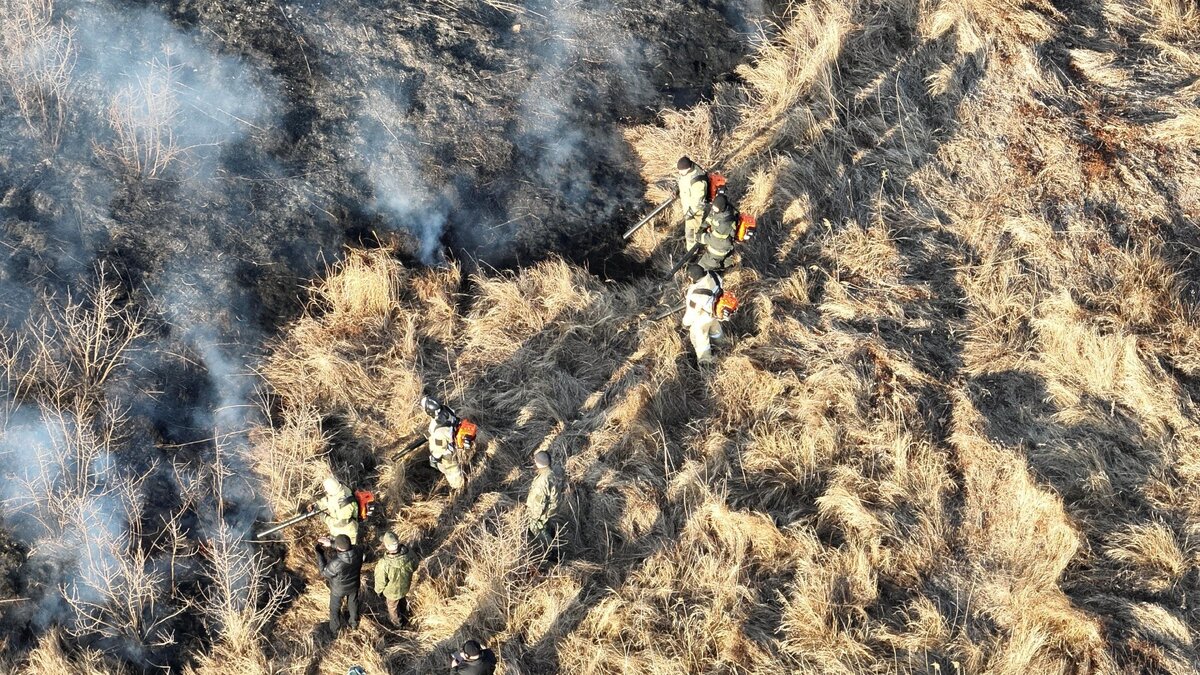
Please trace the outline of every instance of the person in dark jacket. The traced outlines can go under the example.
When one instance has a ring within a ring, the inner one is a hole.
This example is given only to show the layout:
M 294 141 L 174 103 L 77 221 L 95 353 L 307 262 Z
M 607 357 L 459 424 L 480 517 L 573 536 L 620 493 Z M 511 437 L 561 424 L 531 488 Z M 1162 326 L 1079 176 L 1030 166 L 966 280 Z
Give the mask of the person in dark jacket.
M 358 627 L 358 602 L 363 555 L 357 546 L 353 545 L 346 534 L 338 534 L 332 541 L 328 538 L 321 538 L 316 549 L 318 571 L 328 584 L 330 591 L 330 605 L 329 626 L 336 636 L 341 628 L 341 607 L 344 599 L 348 615 L 347 625 L 352 629 Z
M 497 664 L 496 656 L 492 650 L 484 648 L 475 640 L 468 640 L 463 645 L 460 652 L 451 656 L 451 672 L 461 675 L 493 675 Z

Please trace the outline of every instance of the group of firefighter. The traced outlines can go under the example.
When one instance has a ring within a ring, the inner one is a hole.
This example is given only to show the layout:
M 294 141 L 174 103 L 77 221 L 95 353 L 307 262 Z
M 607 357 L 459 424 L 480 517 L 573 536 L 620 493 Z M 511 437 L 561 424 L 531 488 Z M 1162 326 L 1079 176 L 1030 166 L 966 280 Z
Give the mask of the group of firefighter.
M 725 178 L 719 174 L 704 170 L 685 155 L 677 161 L 676 197 L 682 208 L 686 252 L 671 273 L 686 265 L 689 282 L 684 294 L 684 303 L 668 313 L 684 309 L 682 327 L 688 330 L 698 363 L 702 367 L 713 364 L 712 342 L 723 338 L 722 322 L 729 319 L 738 306 L 738 301 L 732 292 L 725 289 L 722 276 L 735 249 L 735 244 L 746 242 L 755 234 L 756 222 L 750 214 L 739 213 L 725 192 Z M 625 234 L 628 238 L 644 220 Z
M 319 539 L 315 550 L 317 568 L 330 589 L 329 626 L 335 636 L 345 627 L 355 629 L 358 625 L 362 569 L 365 556 L 359 545 L 361 526 L 371 513 L 373 497 L 370 493 L 352 490 L 332 475 L 323 480 L 323 496 L 300 507 L 304 513 L 321 515 L 330 535 Z M 452 492 L 465 488 L 466 476 L 458 459 L 471 453 L 477 436 L 477 425 L 429 396 L 421 400 L 421 408 L 429 418 L 427 433 L 404 449 L 400 457 L 428 444 L 430 466 L 441 472 Z M 532 456 L 535 474 L 526 499 L 526 529 L 530 545 L 546 559 L 553 555 L 557 516 L 565 483 L 565 474 L 546 451 L 538 451 Z M 386 531 L 379 537 L 382 549 L 374 567 L 373 590 L 385 603 L 389 621 L 397 628 L 407 625 L 409 618 L 407 596 L 419 561 L 413 551 L 394 532 Z M 469 639 L 451 659 L 451 670 L 456 673 L 491 674 L 496 663 L 494 652 Z
M 751 216 L 739 213 L 725 193 L 725 180 L 721 175 L 703 170 L 688 157 L 678 159 L 675 196 L 628 232 L 626 238 L 676 199 L 681 204 L 686 252 L 671 272 L 686 268 L 689 282 L 684 293 L 684 302 L 659 316 L 685 310 L 681 325 L 688 330 L 699 366 L 713 364 L 712 342 L 723 337 L 722 325 L 738 307 L 737 298 L 724 288 L 722 275 L 737 243 L 746 241 L 754 234 L 755 222 Z M 364 553 L 359 545 L 361 525 L 369 514 L 373 496 L 363 491 L 353 491 L 332 475 L 323 480 L 323 496 L 301 507 L 302 515 L 321 515 L 330 535 L 319 539 L 315 552 L 317 568 L 330 588 L 329 625 L 335 636 L 344 626 L 353 629 L 358 626 L 359 600 Z M 398 457 L 429 444 L 429 464 L 440 472 L 453 492 L 463 489 L 467 479 L 458 458 L 470 455 L 477 433 L 477 425 L 431 397 L 423 398 L 420 406 L 429 419 L 427 432 L 407 447 Z M 525 503 L 526 532 L 530 546 L 545 559 L 554 554 L 560 502 L 565 485 L 564 473 L 547 452 L 539 451 L 531 458 L 535 472 Z M 407 597 L 418 560 L 413 551 L 389 530 L 379 536 L 382 549 L 373 569 L 373 591 L 384 600 L 390 622 L 399 628 L 409 621 Z M 496 661 L 492 651 L 469 639 L 451 659 L 451 670 L 458 673 L 493 673 Z

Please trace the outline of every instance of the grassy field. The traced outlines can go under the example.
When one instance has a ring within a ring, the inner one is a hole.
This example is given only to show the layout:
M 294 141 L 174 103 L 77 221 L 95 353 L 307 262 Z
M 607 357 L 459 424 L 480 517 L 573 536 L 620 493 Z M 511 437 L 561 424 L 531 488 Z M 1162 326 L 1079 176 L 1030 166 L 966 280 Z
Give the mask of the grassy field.
M 784 9 L 754 58 L 706 102 L 624 131 L 650 186 L 669 173 L 682 148 L 703 165 L 719 162 L 742 209 L 759 215 L 761 228 L 725 281 L 743 301 L 715 370 L 699 372 L 678 324 L 650 317 L 680 293 L 678 281 L 663 278 L 680 233 L 666 221 L 637 234 L 630 249 L 647 271 L 614 283 L 557 258 L 503 274 L 404 266 L 385 249 L 353 250 L 312 285 L 308 308 L 275 338 L 260 366 L 264 404 L 245 460 L 270 508 L 285 518 L 329 470 L 383 495 L 384 523 L 422 555 L 411 597 L 414 629 L 393 633 L 373 619 L 330 644 L 318 635 L 328 597 L 308 557 L 320 526 L 308 522 L 261 551 L 212 537 L 204 554 L 215 581 L 203 602 L 187 605 L 211 636 L 188 669 L 195 673 L 340 673 L 359 663 L 370 673 L 440 673 L 451 649 L 472 636 L 496 649 L 506 673 L 1193 673 L 1200 669 L 1200 414 L 1200 338 L 1196 295 L 1200 285 L 1200 10 L 1184 0 L 1042 2 L 816 0 Z M 416 402 L 435 394 L 481 425 L 465 491 L 450 497 L 421 454 L 397 464 L 389 456 L 424 423 Z M 537 569 L 523 541 L 522 502 L 538 449 L 564 465 L 570 482 L 562 562 Z M 117 672 L 117 662 L 55 630 L 9 664 L 36 672 Z M 119 316 L 80 349 L 97 392 L 127 337 L 142 329 L 134 316 Z M 88 395 L 42 387 L 44 399 L 71 403 L 77 419 L 106 419 Z M 47 351 L 37 382 L 50 382 L 56 355 Z M 667 196 L 652 186 L 647 204 Z

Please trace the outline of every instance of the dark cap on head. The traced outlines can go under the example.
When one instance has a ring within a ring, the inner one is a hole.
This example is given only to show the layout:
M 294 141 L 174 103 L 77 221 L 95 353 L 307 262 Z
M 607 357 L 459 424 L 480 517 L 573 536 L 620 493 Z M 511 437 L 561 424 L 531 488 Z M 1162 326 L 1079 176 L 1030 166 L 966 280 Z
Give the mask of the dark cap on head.
M 687 270 L 688 278 L 693 282 L 697 282 L 707 274 L 706 270 L 701 265 L 694 263 L 688 265 Z
M 542 468 L 549 467 L 551 464 L 551 458 L 548 452 L 542 451 L 538 451 L 534 456 L 534 462 L 536 466 Z
M 683 156 L 678 160 L 677 165 L 677 169 L 680 171 L 686 171 L 692 169 L 694 165 L 691 159 L 687 156 Z
M 351 541 L 347 534 L 339 534 L 334 539 L 334 545 L 337 551 L 349 551 L 351 547 Z
M 724 211 L 728 206 L 728 202 L 727 198 L 723 195 L 719 195 L 713 200 L 712 205 L 715 211 Z
M 481 647 L 477 641 L 473 640 L 467 640 L 462 647 L 462 652 L 467 656 L 473 658 L 479 657 L 481 655 L 482 651 Z

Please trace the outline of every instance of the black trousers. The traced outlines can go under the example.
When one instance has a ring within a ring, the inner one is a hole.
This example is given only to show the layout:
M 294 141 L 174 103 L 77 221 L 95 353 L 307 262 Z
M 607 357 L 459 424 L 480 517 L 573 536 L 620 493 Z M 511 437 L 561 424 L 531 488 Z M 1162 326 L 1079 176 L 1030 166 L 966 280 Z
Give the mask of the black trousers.
M 342 624 L 341 615 L 341 605 L 344 598 L 348 614 L 348 624 L 352 629 L 358 626 L 358 606 L 359 588 L 344 593 L 330 592 L 329 618 L 329 626 L 335 633 L 340 630 Z

